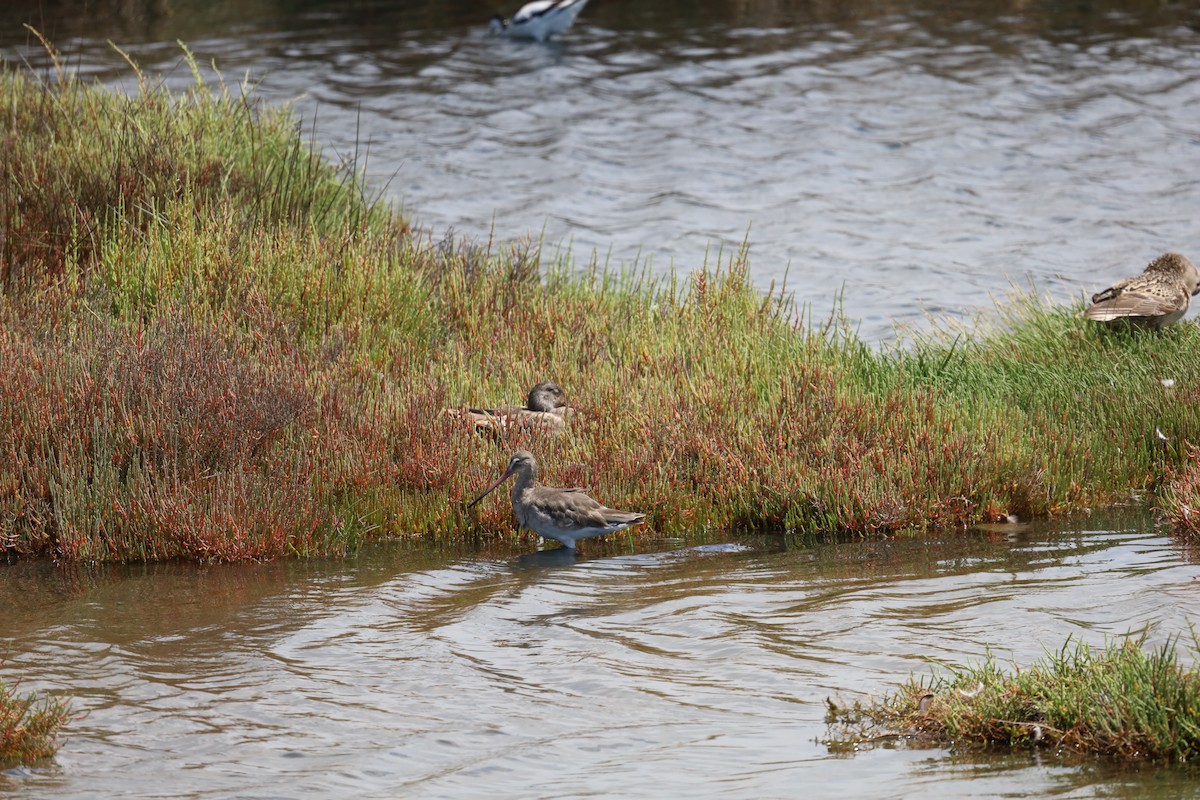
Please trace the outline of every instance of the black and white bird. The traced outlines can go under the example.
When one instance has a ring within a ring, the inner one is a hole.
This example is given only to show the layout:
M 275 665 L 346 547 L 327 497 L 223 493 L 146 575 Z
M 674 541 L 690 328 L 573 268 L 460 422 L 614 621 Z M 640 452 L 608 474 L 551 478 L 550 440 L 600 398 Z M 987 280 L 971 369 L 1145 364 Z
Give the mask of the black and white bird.
M 524 38 L 543 41 L 568 29 L 589 0 L 535 0 L 523 5 L 508 21 L 497 15 L 490 20 L 489 27 L 492 32 L 519 38 Z

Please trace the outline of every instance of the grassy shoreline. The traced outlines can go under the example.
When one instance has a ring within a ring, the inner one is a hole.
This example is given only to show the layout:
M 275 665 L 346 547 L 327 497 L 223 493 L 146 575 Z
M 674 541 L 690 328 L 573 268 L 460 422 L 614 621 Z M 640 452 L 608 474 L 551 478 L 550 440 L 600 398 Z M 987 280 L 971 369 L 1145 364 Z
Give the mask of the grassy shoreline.
M 511 532 L 511 512 L 503 501 L 487 502 L 475 516 L 462 508 L 519 446 L 538 453 L 547 483 L 583 485 L 611 506 L 649 511 L 648 532 L 676 534 L 719 528 L 887 534 L 906 529 L 1065 513 L 1157 498 L 1174 520 L 1186 521 L 1200 485 L 1192 442 L 1200 442 L 1200 328 L 1189 322 L 1156 337 L 1109 333 L 1084 322 L 1077 308 L 1052 308 L 1026 296 L 999 310 L 993 325 L 890 352 L 874 349 L 843 329 L 810 330 L 784 299 L 754 290 L 742 254 L 681 279 L 571 270 L 570 264 L 542 264 L 534 247 L 419 238 L 391 209 L 370 200 L 359 180 L 326 164 L 306 145 L 288 109 L 264 108 L 236 88 L 200 86 L 178 95 L 150 85 L 128 97 L 67 77 L 47 83 L 7 66 L 0 75 L 0 248 L 0 546 L 11 555 L 77 560 L 234 559 L 343 553 L 374 537 L 498 537 Z M 585 420 L 560 439 L 517 432 L 497 447 L 438 414 L 443 407 L 513 402 L 542 378 L 562 383 Z

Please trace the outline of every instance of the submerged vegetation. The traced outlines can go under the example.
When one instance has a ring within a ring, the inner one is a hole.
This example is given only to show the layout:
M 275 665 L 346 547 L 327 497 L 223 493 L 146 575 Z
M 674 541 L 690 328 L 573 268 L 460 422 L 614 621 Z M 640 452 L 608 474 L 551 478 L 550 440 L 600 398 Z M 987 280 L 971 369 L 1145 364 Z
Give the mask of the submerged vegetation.
M 839 323 L 811 326 L 781 296 L 762 296 L 748 280 L 744 253 L 721 259 L 685 280 L 542 263 L 536 247 L 424 238 L 368 194 L 353 170 L 332 167 L 305 145 L 294 117 L 223 85 L 176 93 L 146 83 L 128 96 L 61 75 L 44 79 L 6 67 L 0 77 L 0 547 L 12 554 L 95 560 L 190 558 L 217 560 L 344 552 L 370 536 L 466 537 L 511 531 L 511 510 L 494 500 L 469 513 L 463 504 L 500 471 L 511 449 L 536 451 L 550 483 L 587 486 L 610 506 L 649 511 L 647 530 L 673 533 L 720 527 L 877 534 L 918 527 L 1062 513 L 1151 497 L 1169 483 L 1167 510 L 1182 517 L 1199 484 L 1192 442 L 1200 441 L 1200 328 L 1184 323 L 1158 336 L 1108 332 L 1083 321 L 1077 308 L 1050 308 L 1028 295 L 1004 307 L 998 324 L 888 352 L 866 345 Z M 562 438 L 515 431 L 497 446 L 439 413 L 444 407 L 515 402 L 543 378 L 559 381 L 583 414 Z
M 57 734 L 70 718 L 70 707 L 66 701 L 53 696 L 32 694 L 23 697 L 12 687 L 0 680 L 0 766 L 12 763 L 31 763 L 54 755 L 57 750 Z
M 1029 668 L 1007 673 L 990 657 L 977 666 L 952 669 L 949 674 L 911 681 L 888 698 L 847 708 L 831 707 L 829 718 L 839 744 L 853 744 L 897 737 L 964 748 L 984 747 L 1047 748 L 1068 752 L 1105 756 L 1124 761 L 1151 760 L 1192 763 L 1200 753 L 1200 672 L 1181 664 L 1174 642 L 1150 650 L 1140 641 L 1129 639 L 1096 649 L 1072 640 Z

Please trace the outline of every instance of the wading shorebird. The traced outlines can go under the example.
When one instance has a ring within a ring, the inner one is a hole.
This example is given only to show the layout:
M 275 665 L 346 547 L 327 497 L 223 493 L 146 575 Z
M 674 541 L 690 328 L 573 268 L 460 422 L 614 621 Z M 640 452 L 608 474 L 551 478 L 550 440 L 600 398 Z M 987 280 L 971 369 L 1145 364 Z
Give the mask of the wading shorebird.
M 466 507 L 473 507 L 510 477 L 517 476 L 512 493 L 512 507 L 520 528 L 531 530 L 544 538 L 558 540 L 567 550 L 574 550 L 577 541 L 620 531 L 644 522 L 645 514 L 608 508 L 591 497 L 581 488 L 558 488 L 541 485 L 537 480 L 537 461 L 530 451 L 519 450 L 511 456 L 506 470 L 500 478 Z
M 1088 319 L 1113 324 L 1125 323 L 1157 330 L 1180 319 L 1189 307 L 1190 297 L 1200 292 L 1200 270 L 1187 258 L 1179 253 L 1169 252 L 1153 260 L 1141 274 L 1129 277 L 1092 296 L 1093 303 L 1084 313 Z
M 567 405 L 565 392 L 558 383 L 546 381 L 535 384 L 528 394 L 526 407 L 506 406 L 490 409 L 470 408 L 444 409 L 442 414 L 459 419 L 469 420 L 476 432 L 497 437 L 508 430 L 516 428 L 545 431 L 558 435 L 566 425 L 567 417 L 577 413 Z
M 499 33 L 514 37 L 544 41 L 550 37 L 561 33 L 570 27 L 578 14 L 586 6 L 587 0 L 537 0 L 524 4 L 508 21 L 498 15 L 493 16 L 489 22 L 489 29 L 494 33 Z

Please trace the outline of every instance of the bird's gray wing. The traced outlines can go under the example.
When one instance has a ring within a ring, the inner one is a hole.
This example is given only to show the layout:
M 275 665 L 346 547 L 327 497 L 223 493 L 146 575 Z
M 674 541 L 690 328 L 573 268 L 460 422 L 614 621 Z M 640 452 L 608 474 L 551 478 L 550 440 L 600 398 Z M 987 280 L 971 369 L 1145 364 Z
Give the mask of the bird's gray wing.
M 601 509 L 601 514 L 609 525 L 616 525 L 623 524 L 630 525 L 639 523 L 644 521 L 645 516 L 643 513 L 622 511 L 605 507 Z
M 603 514 L 604 506 L 588 495 L 584 489 L 579 487 L 565 488 L 541 487 L 539 500 L 545 514 L 560 527 L 580 526 L 605 527 L 607 523 Z

